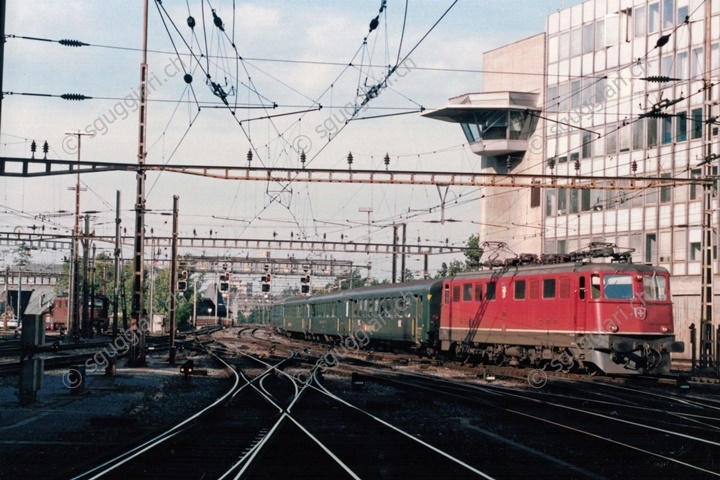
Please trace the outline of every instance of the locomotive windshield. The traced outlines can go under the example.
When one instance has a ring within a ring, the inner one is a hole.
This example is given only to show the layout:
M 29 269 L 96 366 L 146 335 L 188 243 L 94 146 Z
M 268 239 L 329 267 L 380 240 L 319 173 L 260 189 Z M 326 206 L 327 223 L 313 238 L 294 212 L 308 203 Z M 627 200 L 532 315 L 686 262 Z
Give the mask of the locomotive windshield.
M 662 276 L 652 275 L 643 275 L 643 289 L 645 300 L 667 300 L 666 278 Z
M 632 275 L 613 274 L 603 276 L 604 292 L 604 297 L 607 299 L 633 299 Z

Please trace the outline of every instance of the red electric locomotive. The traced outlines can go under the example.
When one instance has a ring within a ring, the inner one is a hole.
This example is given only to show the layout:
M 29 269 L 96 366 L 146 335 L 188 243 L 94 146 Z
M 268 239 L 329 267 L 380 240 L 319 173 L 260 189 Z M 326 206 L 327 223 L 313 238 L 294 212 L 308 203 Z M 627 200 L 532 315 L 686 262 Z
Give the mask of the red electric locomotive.
M 497 264 L 491 270 L 463 273 L 444 279 L 439 333 L 440 349 L 474 361 L 510 365 L 526 365 L 564 371 L 572 370 L 599 371 L 609 374 L 667 374 L 670 368 L 670 352 L 683 352 L 684 343 L 675 341 L 668 271 L 663 268 L 629 263 L 630 253 L 617 254 L 614 246 L 593 244 L 589 250 L 572 254 L 549 256 L 542 259 L 528 255 Z M 610 263 L 591 263 L 592 258 L 609 255 L 614 261 Z

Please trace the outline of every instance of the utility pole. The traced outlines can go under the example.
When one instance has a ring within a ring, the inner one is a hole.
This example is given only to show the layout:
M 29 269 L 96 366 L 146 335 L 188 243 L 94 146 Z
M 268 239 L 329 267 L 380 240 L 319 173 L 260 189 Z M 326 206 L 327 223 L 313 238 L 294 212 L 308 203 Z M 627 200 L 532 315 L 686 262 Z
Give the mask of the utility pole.
M 143 323 L 144 316 L 143 287 L 144 235 L 145 185 L 145 172 L 143 168 L 146 158 L 147 84 L 148 71 L 147 58 L 148 5 L 148 0 L 144 0 L 143 39 L 140 88 L 138 151 L 137 159 L 140 167 L 136 174 L 137 185 L 135 207 L 135 241 L 133 261 L 133 290 L 132 295 L 131 328 L 138 337 L 131 344 L 129 352 L 129 367 L 139 367 L 145 365 L 145 331 L 146 327 Z
M 392 263 L 392 284 L 396 283 L 397 279 L 397 244 L 398 236 L 397 238 L 398 230 L 398 226 L 393 224 L 393 239 L 392 246 L 393 244 Z
M 118 189 L 116 193 L 115 245 L 114 252 L 114 283 L 113 306 L 113 320 L 112 333 L 113 339 L 117 337 L 118 331 L 118 318 L 119 314 L 118 310 L 119 306 L 120 269 L 121 242 L 120 231 L 121 218 L 120 217 L 121 193 Z
M 4 67 L 4 54 L 5 32 L 6 4 L 6 0 L 0 0 L 0 125 L 1 127 L 2 113 L 2 102 L 3 98 L 2 91 Z
M 713 213 L 713 186 L 705 184 L 703 188 L 703 233 L 702 240 L 703 244 L 702 259 L 701 318 L 700 322 L 699 365 L 701 369 L 717 367 L 714 349 L 713 307 L 714 299 L 713 276 L 714 252 Z M 706 2 L 705 17 L 705 89 L 706 120 L 712 118 L 712 83 L 710 79 L 711 71 L 711 23 L 712 13 L 711 2 Z M 703 169 L 704 177 L 709 179 L 713 175 L 712 154 L 712 135 L 713 123 L 708 120 L 705 127 L 706 160 Z
M 169 325 L 170 323 L 169 341 L 170 345 L 169 350 L 169 363 L 174 366 L 175 362 L 176 352 L 175 339 L 176 323 L 177 293 L 177 261 L 178 253 L 177 248 L 178 226 L 179 195 L 173 195 L 173 215 L 172 234 L 173 238 L 171 250 L 171 260 L 170 285 L 170 316 Z
M 79 253 L 80 231 L 79 223 L 80 221 L 80 172 L 81 150 L 81 142 L 82 136 L 89 135 L 93 137 L 94 135 L 79 130 L 74 132 L 65 131 L 65 135 L 70 136 L 77 136 L 77 153 L 78 171 L 76 176 L 75 197 L 75 222 L 73 231 L 71 277 L 68 300 L 69 322 L 73 325 L 68 325 L 68 329 L 74 342 L 79 341 L 81 329 L 80 325 L 79 284 L 79 270 L 78 259 Z
M 402 243 L 401 250 L 402 248 L 401 259 L 401 272 L 400 279 L 401 277 L 401 282 L 405 282 L 406 276 L 406 227 L 407 227 L 406 223 L 402 223 Z
M 89 253 L 90 215 L 85 215 L 85 230 L 83 242 L 83 279 L 82 302 L 82 331 L 85 338 L 92 338 L 92 330 L 90 324 L 89 312 L 90 308 L 88 298 L 88 273 Z

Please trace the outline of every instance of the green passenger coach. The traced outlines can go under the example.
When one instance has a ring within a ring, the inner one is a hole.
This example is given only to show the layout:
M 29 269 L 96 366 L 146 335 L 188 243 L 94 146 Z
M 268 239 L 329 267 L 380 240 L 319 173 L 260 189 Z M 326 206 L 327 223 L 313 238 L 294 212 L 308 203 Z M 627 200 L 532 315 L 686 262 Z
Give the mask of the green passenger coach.
M 337 292 L 309 297 L 288 298 L 275 303 L 272 308 L 271 321 L 276 329 L 285 335 L 320 341 L 336 341 L 352 336 L 362 345 L 391 347 L 395 344 L 433 353 L 437 349 L 440 314 L 440 297 L 442 280 L 423 280 L 395 285 L 381 285 Z

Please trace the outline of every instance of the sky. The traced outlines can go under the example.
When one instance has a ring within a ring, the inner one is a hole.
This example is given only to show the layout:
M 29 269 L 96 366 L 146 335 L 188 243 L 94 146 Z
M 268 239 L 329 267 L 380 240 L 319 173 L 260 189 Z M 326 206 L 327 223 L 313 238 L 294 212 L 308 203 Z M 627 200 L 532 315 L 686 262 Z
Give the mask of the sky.
M 194 0 L 158 3 L 149 1 L 148 54 L 147 164 L 247 166 L 247 152 L 253 150 L 253 166 L 300 167 L 300 149 L 305 151 L 308 167 L 347 168 L 347 154 L 353 152 L 353 168 L 384 170 L 383 156 L 390 155 L 390 169 L 409 170 L 479 171 L 480 157 L 471 153 L 459 126 L 422 117 L 420 110 L 443 107 L 452 96 L 481 90 L 482 52 L 543 32 L 548 14 L 581 2 L 554 0 L 458 0 L 418 0 L 406 2 L 389 0 L 380 14 L 381 1 L 271 1 Z M 81 160 L 137 164 L 138 136 L 138 91 L 142 53 L 143 0 L 7 0 L 2 117 L 0 121 L 0 156 L 30 157 L 30 142 L 49 143 L 48 159 L 77 160 L 77 138 L 65 132 L 81 131 Z M 455 220 L 440 225 L 440 196 L 436 187 L 346 184 L 238 182 L 164 172 L 149 172 L 146 181 L 146 231 L 170 237 L 173 195 L 179 195 L 179 235 L 239 238 L 366 241 L 370 208 L 370 240 L 391 244 L 393 223 L 406 223 L 410 243 L 463 245 L 477 231 L 482 191 L 467 187 L 451 187 L 446 195 L 445 218 Z M 32 232 L 31 226 L 44 226 L 46 232 L 70 233 L 74 223 L 75 175 L 29 178 L 0 177 L 0 232 Z M 113 236 L 116 191 L 121 191 L 121 223 L 132 236 L 136 182 L 134 172 L 90 173 L 81 177 L 81 211 L 90 212 L 93 232 Z M 333 258 L 371 264 L 373 278 L 390 278 L 390 257 L 333 252 Z M 353 118 L 354 108 L 400 59 L 400 67 Z M 216 250 L 179 252 L 218 256 L 261 256 L 261 251 Z M 326 258 L 331 254 L 307 251 L 271 252 L 271 257 Z M 459 254 L 430 256 L 431 276 L 446 262 L 464 258 Z M 37 251 L 33 258 L 57 260 L 68 252 Z M 423 258 L 410 256 L 406 267 L 420 276 Z M 0 263 L 12 262 L 10 247 L 0 245 Z M 61 100 L 61 94 L 80 94 L 94 98 L 82 101 Z M 90 45 L 74 48 L 56 42 L 61 39 L 79 40 Z M 98 251 L 112 252 L 111 244 L 98 243 Z M 380 25 L 371 32 L 368 24 L 377 16 Z M 123 258 L 130 258 L 132 249 L 126 247 Z M 189 15 L 196 21 L 193 29 L 188 26 Z

